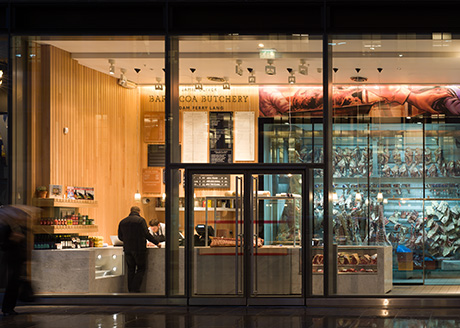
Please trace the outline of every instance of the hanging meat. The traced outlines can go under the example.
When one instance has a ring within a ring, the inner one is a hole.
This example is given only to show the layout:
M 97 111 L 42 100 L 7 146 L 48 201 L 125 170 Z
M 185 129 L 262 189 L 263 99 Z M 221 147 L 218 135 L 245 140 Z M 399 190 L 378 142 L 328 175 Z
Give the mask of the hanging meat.
M 382 175 L 385 177 L 390 177 L 392 176 L 392 172 L 391 169 L 388 164 L 385 164 L 382 169 Z
M 405 150 L 405 156 L 404 154 L 405 160 L 405 162 L 407 166 L 411 166 L 411 165 L 413 162 L 413 150 L 409 147 L 408 146 Z
M 360 156 L 360 150 L 359 146 L 356 146 L 353 150 L 351 154 L 351 158 L 357 163 L 359 162 L 361 157 Z
M 428 169 L 427 173 L 427 177 L 436 177 L 438 176 L 437 171 L 436 165 L 435 164 L 431 164 Z
M 402 177 L 408 177 L 409 174 L 408 169 L 406 165 L 407 164 L 402 164 L 399 168 L 399 176 Z
M 410 176 L 413 178 L 417 178 L 422 176 L 421 172 L 417 167 L 415 163 L 414 164 L 413 163 L 409 169 Z
M 392 153 L 392 156 L 395 164 L 400 165 L 401 165 L 402 162 L 401 157 L 401 153 L 399 148 L 397 147 L 396 146 Z
M 431 164 L 432 160 L 432 153 L 430 149 L 431 148 L 426 147 L 425 150 L 425 165 L 427 165 Z
M 398 165 L 394 165 L 391 169 L 392 176 L 394 177 L 398 177 L 399 175 L 399 169 Z
M 455 176 L 455 165 L 454 161 L 449 161 L 446 166 L 447 175 L 448 177 L 452 177 Z
M 443 151 L 441 147 L 438 147 L 435 151 L 435 162 L 439 165 L 441 165 L 444 159 L 443 156 Z
M 416 165 L 421 164 L 423 161 L 423 152 L 421 148 L 416 148 L 415 151 L 414 157 L 414 161 Z
M 377 156 L 378 163 L 382 165 L 382 166 L 387 164 L 389 161 L 390 153 L 387 147 L 384 148 L 382 149 L 381 147 L 379 150 Z

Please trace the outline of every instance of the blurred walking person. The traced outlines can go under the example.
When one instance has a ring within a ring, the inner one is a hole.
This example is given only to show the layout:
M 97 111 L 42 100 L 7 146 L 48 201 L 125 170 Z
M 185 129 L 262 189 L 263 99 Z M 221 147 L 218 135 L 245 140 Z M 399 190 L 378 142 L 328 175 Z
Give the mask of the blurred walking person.
M 15 309 L 21 288 L 21 299 L 28 301 L 33 300 L 32 288 L 29 280 L 25 278 L 26 274 L 25 265 L 27 258 L 27 222 L 31 217 L 27 210 L 12 206 L 2 206 L 0 209 L 0 248 L 5 252 L 5 260 L 7 267 L 7 282 L 2 305 L 2 311 L 4 316 L 14 315 L 18 314 Z

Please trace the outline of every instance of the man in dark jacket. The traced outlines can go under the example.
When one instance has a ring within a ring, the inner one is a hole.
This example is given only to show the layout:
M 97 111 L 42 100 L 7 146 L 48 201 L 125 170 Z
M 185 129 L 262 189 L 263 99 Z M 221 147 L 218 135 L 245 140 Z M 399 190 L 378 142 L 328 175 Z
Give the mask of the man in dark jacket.
M 118 237 L 123 243 L 128 273 L 128 291 L 137 293 L 140 292 L 140 288 L 142 283 L 146 268 L 147 251 L 146 248 L 146 239 L 158 246 L 161 247 L 157 239 L 149 233 L 146 222 L 140 215 L 140 208 L 136 206 L 131 207 L 129 216 L 125 218 L 119 223 L 118 232 Z

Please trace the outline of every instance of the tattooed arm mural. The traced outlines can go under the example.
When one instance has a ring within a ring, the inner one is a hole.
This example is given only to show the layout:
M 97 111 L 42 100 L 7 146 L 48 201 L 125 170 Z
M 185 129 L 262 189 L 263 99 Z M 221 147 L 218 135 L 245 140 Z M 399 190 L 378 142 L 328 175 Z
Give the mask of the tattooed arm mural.
M 385 86 L 383 87 L 368 89 L 368 91 L 373 93 L 380 97 L 387 103 L 396 103 L 403 104 L 406 102 L 412 105 L 423 112 L 434 114 L 459 115 L 460 113 L 460 102 L 459 98 L 460 90 L 457 86 L 440 86 L 428 88 L 411 88 L 403 86 Z
M 362 85 L 358 86 L 340 86 L 334 88 L 333 101 L 334 115 L 342 115 L 353 114 L 353 110 L 365 108 L 369 111 L 371 107 L 379 103 L 399 106 L 407 103 L 418 109 L 419 113 L 455 115 L 460 115 L 460 88 L 456 86 L 436 86 L 430 87 L 410 86 L 375 86 Z M 261 87 L 259 91 L 260 115 L 270 117 L 291 114 L 322 115 L 323 105 L 323 95 L 321 87 L 306 87 L 271 87 L 267 88 Z M 400 116 L 406 116 L 402 111 Z M 347 108 L 351 110 L 342 110 Z

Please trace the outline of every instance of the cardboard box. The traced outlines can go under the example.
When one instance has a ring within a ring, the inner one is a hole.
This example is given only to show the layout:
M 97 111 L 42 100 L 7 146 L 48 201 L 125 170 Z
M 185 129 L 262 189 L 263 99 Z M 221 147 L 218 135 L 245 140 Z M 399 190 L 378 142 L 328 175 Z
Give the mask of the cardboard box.
M 413 253 L 411 252 L 406 252 L 404 253 L 397 253 L 398 265 L 398 270 L 401 271 L 412 271 L 413 269 Z

